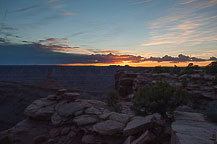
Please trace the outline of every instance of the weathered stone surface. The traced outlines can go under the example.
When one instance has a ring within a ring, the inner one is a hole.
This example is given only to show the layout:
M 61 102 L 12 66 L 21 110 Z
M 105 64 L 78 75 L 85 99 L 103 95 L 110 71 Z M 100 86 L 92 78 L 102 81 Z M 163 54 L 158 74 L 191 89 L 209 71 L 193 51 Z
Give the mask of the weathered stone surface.
M 110 115 L 109 118 L 110 120 L 114 120 L 122 123 L 125 124 L 130 120 L 130 116 L 126 114 L 116 113 L 114 113 Z
M 206 74 L 204 74 L 204 79 L 207 80 L 214 80 L 215 78 L 215 76 Z
M 51 117 L 51 121 L 53 125 L 59 125 L 60 124 L 62 120 L 60 116 L 59 117 L 58 113 L 54 113 Z
M 50 130 L 49 135 L 51 138 L 54 138 L 60 135 L 61 131 L 60 133 L 60 129 L 54 128 Z
M 25 109 L 25 114 L 30 117 L 33 118 L 41 120 L 50 120 L 51 115 L 54 113 L 54 106 L 55 102 L 47 100 L 37 100 L 35 101 Z
M 75 123 L 79 126 L 83 126 L 84 125 L 96 123 L 98 120 L 97 119 L 92 117 L 88 115 L 80 115 L 82 116 L 75 117 L 73 121 Z
M 176 108 L 176 111 L 191 112 L 193 112 L 193 109 L 191 107 L 184 105 L 185 106 L 180 106 Z
M 60 105 L 57 109 L 57 113 L 61 116 L 67 117 L 72 115 L 76 112 L 81 110 L 85 108 L 85 106 L 78 102 L 69 102 L 71 103 L 67 103 Z
M 132 119 L 133 120 L 129 122 L 126 126 L 123 131 L 124 135 L 132 135 L 144 130 L 149 123 L 151 123 L 153 119 L 160 119 L 160 115 L 158 114 L 152 114 L 154 115 L 149 115 L 145 117 L 143 117 L 137 116 Z
M 176 111 L 174 112 L 175 120 L 184 120 L 197 121 L 204 122 L 205 120 L 203 114 L 199 113 L 187 112 Z
M 71 131 L 67 136 L 68 138 L 72 138 L 76 136 L 76 133 L 73 131 Z
M 66 135 L 70 132 L 71 128 L 69 127 L 64 127 L 61 132 L 61 135 Z
M 42 144 L 47 143 L 48 139 L 49 138 L 45 135 L 39 135 L 41 136 L 36 136 L 33 141 L 34 143 L 35 144 Z
M 139 137 L 139 138 L 132 142 L 132 144 L 146 144 L 151 143 L 151 141 L 156 137 L 148 131 L 146 131 L 146 132 Z
M 87 144 L 96 144 L 97 142 L 95 136 L 91 135 L 84 135 L 82 138 L 82 143 Z
M 217 125 L 206 121 L 203 115 L 199 113 L 185 112 L 176 111 L 175 114 L 175 121 L 172 125 L 172 131 L 171 143 L 174 144 L 213 144 L 214 142 L 213 135 L 217 135 L 216 134 Z
M 76 112 L 73 114 L 76 116 L 78 116 L 83 114 L 83 110 L 81 110 Z
M 108 119 L 109 116 L 115 112 L 104 112 L 103 114 L 99 115 L 99 118 L 103 120 Z
M 132 143 L 135 139 L 135 137 L 131 136 L 129 136 L 124 142 L 123 144 L 132 144 Z
M 110 120 L 109 120 L 102 122 L 98 123 L 93 126 L 93 130 L 101 134 L 106 135 L 111 135 L 116 134 L 121 132 L 124 127 L 124 124 L 116 121 Z
M 87 114 L 91 114 L 98 115 L 102 113 L 97 109 L 93 107 L 91 107 L 85 110 L 86 115 Z

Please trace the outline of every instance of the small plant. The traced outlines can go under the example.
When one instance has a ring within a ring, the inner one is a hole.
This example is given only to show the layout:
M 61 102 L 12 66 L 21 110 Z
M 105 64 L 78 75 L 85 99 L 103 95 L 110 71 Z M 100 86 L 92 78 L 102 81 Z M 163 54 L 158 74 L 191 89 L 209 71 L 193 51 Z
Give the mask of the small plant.
M 113 107 L 115 112 L 119 112 L 120 114 L 121 110 L 121 105 L 120 104 L 117 104 L 113 105 Z
M 107 101 L 108 105 L 113 107 L 115 111 L 116 112 L 120 112 L 121 110 L 121 106 L 122 105 L 118 104 L 119 100 L 119 95 L 117 91 L 115 90 L 110 90 L 109 92 L 108 90 L 107 97 Z
M 186 90 L 179 88 L 174 87 L 168 84 L 167 82 L 163 81 L 159 81 L 155 84 L 151 85 L 146 85 L 145 87 L 141 88 L 136 92 L 134 97 L 133 99 L 133 103 L 132 110 L 133 110 L 139 115 L 145 115 L 153 113 L 159 113 L 165 116 L 166 114 L 166 112 L 172 112 L 177 107 L 180 105 L 184 105 L 188 103 L 189 97 L 189 96 Z
M 207 118 L 211 120 L 212 121 L 217 122 L 217 101 L 212 101 L 214 102 L 210 102 L 207 106 L 206 112 Z

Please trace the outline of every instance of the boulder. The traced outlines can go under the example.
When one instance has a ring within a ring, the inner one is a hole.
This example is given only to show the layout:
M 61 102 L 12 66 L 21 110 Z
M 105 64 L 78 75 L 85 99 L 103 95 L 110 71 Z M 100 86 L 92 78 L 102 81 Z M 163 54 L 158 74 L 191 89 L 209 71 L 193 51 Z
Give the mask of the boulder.
M 55 109 L 54 110 L 54 106 L 55 102 L 47 100 L 37 100 L 35 101 L 25 109 L 24 113 L 28 116 L 35 119 L 42 120 L 50 120 L 51 115 L 53 114 Z
M 149 115 L 145 117 L 137 116 L 134 117 L 126 126 L 123 131 L 123 134 L 129 136 L 129 135 L 133 135 L 139 132 L 145 131 L 144 130 L 148 127 L 146 126 L 151 123 L 154 119 L 160 119 L 160 115 L 158 114 L 152 114 L 154 115 Z
M 82 103 L 76 102 L 72 102 L 68 103 L 65 103 L 61 105 L 59 105 L 58 109 L 57 107 L 57 112 L 60 116 L 67 117 L 72 115 L 76 112 L 84 109 L 86 106 L 81 104 Z
M 106 135 L 112 135 L 116 134 L 121 133 L 122 129 L 124 128 L 124 124 L 116 121 L 110 120 L 109 120 L 102 122 L 98 123 L 93 126 L 93 130 L 99 133 L 99 134 Z

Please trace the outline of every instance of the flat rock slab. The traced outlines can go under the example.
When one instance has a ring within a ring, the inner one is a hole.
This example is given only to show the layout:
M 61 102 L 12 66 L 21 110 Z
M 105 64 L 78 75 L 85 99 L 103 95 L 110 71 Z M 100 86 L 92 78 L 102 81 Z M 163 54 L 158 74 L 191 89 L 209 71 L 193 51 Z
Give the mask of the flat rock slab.
M 124 124 L 116 121 L 110 120 L 108 120 L 103 122 L 97 123 L 97 124 L 93 126 L 93 130 L 101 134 L 106 135 L 111 135 L 119 133 L 121 133 L 122 129 L 124 128 Z
M 91 107 L 85 110 L 86 115 L 87 114 L 91 114 L 98 115 L 102 113 L 97 109 L 93 107 Z
M 110 120 L 114 120 L 122 123 L 125 124 L 130 120 L 130 116 L 126 114 L 116 113 L 112 113 L 109 117 Z
M 175 111 L 174 116 L 175 114 L 175 120 L 186 120 L 195 121 L 199 121 L 204 122 L 205 120 L 203 114 L 199 113 L 189 112 Z
M 75 117 L 73 121 L 73 122 L 79 126 L 83 126 L 84 125 L 96 123 L 98 120 L 97 119 L 92 117 L 88 115 L 80 115 L 82 116 Z
M 216 134 L 217 125 L 208 121 L 205 120 L 203 114 L 198 113 L 186 112 L 176 111 L 175 114 L 175 121 L 172 125 L 172 131 L 171 143 L 174 144 L 213 144 L 214 142 L 213 135 L 217 135 Z
M 60 116 L 67 117 L 72 115 L 76 112 L 84 109 L 86 106 L 78 102 L 73 102 L 69 103 L 65 103 L 61 105 L 59 105 L 58 109 L 57 107 L 57 112 Z

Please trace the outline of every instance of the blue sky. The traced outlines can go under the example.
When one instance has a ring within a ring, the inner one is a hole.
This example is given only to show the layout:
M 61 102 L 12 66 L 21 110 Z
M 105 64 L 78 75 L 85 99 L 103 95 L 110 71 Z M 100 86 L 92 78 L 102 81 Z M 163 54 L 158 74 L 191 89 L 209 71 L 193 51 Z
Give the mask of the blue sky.
M 111 53 L 117 59 L 123 55 L 133 56 L 137 59 L 142 57 L 142 61 L 154 57 L 164 58 L 165 54 L 177 59 L 180 54 L 188 56 L 191 61 L 191 57 L 197 57 L 207 61 L 211 57 L 217 57 L 217 0 L 36 0 L 21 0 L 17 1 L 7 0 L 0 0 L 0 53 L 4 58 L 0 64 L 16 64 L 16 60 L 6 58 L 8 53 L 15 55 L 10 49 L 23 49 L 23 47 L 32 47 L 32 45 L 38 46 L 39 49 L 46 53 L 47 51 L 51 54 L 56 55 L 56 53 L 72 55 L 72 60 L 74 55 L 99 55 L 106 56 Z M 17 57 L 21 59 L 19 64 L 25 64 L 26 52 L 25 55 L 21 53 Z M 34 50 L 28 50 L 36 57 Z M 44 64 L 51 63 L 48 58 Z M 82 59 L 80 63 L 85 63 Z M 68 64 L 69 62 L 60 61 Z M 75 62 L 79 63 L 79 59 Z M 30 64 L 34 64 L 33 60 Z

